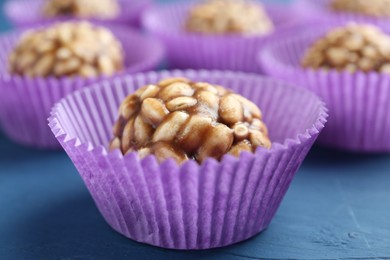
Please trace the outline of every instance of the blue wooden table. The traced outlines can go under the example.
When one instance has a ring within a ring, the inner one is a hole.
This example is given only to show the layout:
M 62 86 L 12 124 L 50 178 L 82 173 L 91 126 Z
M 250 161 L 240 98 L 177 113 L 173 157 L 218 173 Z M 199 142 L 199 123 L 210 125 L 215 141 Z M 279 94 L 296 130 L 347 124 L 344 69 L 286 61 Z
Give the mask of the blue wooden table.
M 46 152 L 25 148 L 12 143 L 0 134 L 0 259 L 177 259 L 346 259 L 390 259 L 390 155 L 367 155 L 349 154 L 315 147 L 309 155 L 295 179 L 270 227 L 264 232 L 252 239 L 233 246 L 209 251 L 189 252 L 166 250 L 140 244 L 125 238 L 113 231 L 102 219 L 76 170 L 64 152 Z M 0 22 L 2 30 L 8 25 Z

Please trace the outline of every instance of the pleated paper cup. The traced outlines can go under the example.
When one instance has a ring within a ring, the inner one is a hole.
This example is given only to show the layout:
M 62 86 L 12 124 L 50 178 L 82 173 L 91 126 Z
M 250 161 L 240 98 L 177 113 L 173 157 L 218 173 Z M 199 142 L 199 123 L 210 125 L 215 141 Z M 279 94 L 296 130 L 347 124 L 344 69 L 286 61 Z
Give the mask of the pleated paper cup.
M 49 119 L 49 124 L 53 132 L 77 168 L 102 215 L 111 227 L 125 236 L 139 242 L 166 248 L 183 249 L 205 249 L 225 246 L 245 240 L 259 233 L 268 226 L 289 186 L 292 179 L 325 123 L 327 114 L 323 103 L 313 94 L 301 88 L 293 87 L 287 84 L 254 75 L 230 72 L 186 70 L 188 71 L 173 71 L 153 72 L 118 78 L 113 81 L 97 84 L 66 97 L 56 104 Z M 272 149 L 258 148 L 255 154 L 244 152 L 239 159 L 226 154 L 220 162 L 208 158 L 201 166 L 194 161 L 189 161 L 179 166 L 171 159 L 159 165 L 153 155 L 141 160 L 135 152 L 123 156 L 119 150 L 108 152 L 106 148 L 111 138 L 111 130 L 117 115 L 117 109 L 124 98 L 146 84 L 157 83 L 161 78 L 183 76 L 196 81 L 205 81 L 224 86 L 247 97 L 261 107 L 273 144 Z
M 303 25 L 274 36 L 264 47 L 260 52 L 259 59 L 261 65 L 265 72 L 269 75 L 304 86 L 317 94 L 324 100 L 328 107 L 330 116 L 327 126 L 319 138 L 319 143 L 330 147 L 359 152 L 390 152 L 390 140 L 388 136 L 390 129 L 390 75 L 373 72 L 368 73 L 358 72 L 354 73 L 332 70 L 328 71 L 307 69 L 302 68 L 300 63 L 306 50 L 319 38 L 324 36 L 331 28 L 342 26 L 349 22 L 337 20 Z M 384 31 L 390 33 L 390 27 L 381 26 Z
M 42 15 L 42 12 L 44 4 L 47 0 L 8 0 L 4 5 L 4 10 L 5 14 L 10 21 L 14 24 L 18 26 L 34 25 L 38 23 L 50 21 L 53 22 L 57 21 L 61 21 L 70 19 L 74 19 L 76 17 L 69 17 L 47 18 Z M 118 0 L 120 11 L 119 15 L 115 18 L 109 19 L 104 19 L 105 22 L 119 23 L 134 26 L 139 26 L 142 14 L 146 9 L 152 5 L 152 0 Z M 94 22 L 100 19 L 92 19 Z
M 258 50 L 267 38 L 266 36 L 249 36 L 235 35 L 221 36 L 205 35 L 194 33 L 189 33 L 185 31 L 185 21 L 189 10 L 193 5 L 193 3 L 176 3 L 152 8 L 146 11 L 143 17 L 143 25 L 148 31 L 162 40 L 166 47 L 168 52 L 168 59 L 170 67 L 184 69 L 188 68 L 197 69 L 209 69 L 228 70 L 250 72 L 260 72 L 259 67 L 256 61 L 256 54 Z M 267 13 L 273 22 L 276 30 L 290 25 L 294 23 L 292 12 L 288 7 L 268 4 L 263 6 L 265 6 Z
M 87 85 L 106 78 L 102 77 L 91 79 L 87 79 L 79 77 L 47 78 L 33 78 L 9 74 L 8 69 L 8 57 L 23 31 L 16 31 L 0 36 L 0 123 L 6 135 L 11 139 L 20 144 L 40 148 L 60 148 L 60 146 L 47 125 L 47 117 L 49 116 L 51 107 L 59 100 L 68 94 Z M 125 70 L 117 74 L 129 73 L 133 73 L 150 70 L 158 66 L 164 55 L 164 50 L 159 41 L 145 36 L 129 28 L 118 25 L 109 25 L 108 27 L 122 44 L 125 55 Z
M 328 18 L 333 19 L 338 18 L 351 20 L 358 21 L 362 21 L 366 20 L 367 21 L 383 23 L 384 24 L 390 22 L 390 17 L 378 17 L 355 13 L 350 12 L 346 12 L 334 11 L 330 8 L 332 0 L 297 0 L 294 7 L 294 13 L 297 14 L 301 21 L 308 20 L 319 20 Z

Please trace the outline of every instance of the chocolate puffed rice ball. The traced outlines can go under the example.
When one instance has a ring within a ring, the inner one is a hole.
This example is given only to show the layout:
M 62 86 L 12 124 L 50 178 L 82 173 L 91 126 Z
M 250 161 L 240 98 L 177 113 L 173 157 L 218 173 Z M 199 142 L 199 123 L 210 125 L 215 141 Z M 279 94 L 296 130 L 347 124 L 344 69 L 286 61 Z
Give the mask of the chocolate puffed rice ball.
M 336 28 L 327 33 L 325 37 L 315 42 L 306 52 L 302 61 L 302 66 L 306 68 L 321 69 L 335 69 L 340 71 L 345 70 L 352 72 L 361 71 L 367 72 L 371 71 L 375 71 L 383 73 L 390 73 L 390 36 L 381 31 L 380 29 L 372 25 L 356 24 L 349 24 L 347 26 Z
M 49 27 L 36 30 L 32 30 L 24 33 L 9 57 L 9 69 L 10 73 L 33 77 L 44 77 L 53 76 L 57 77 L 70 76 L 80 76 L 90 78 L 102 75 L 109 76 L 123 69 L 124 65 L 124 53 L 121 44 L 109 30 L 103 27 L 93 25 L 87 22 L 66 22 L 53 25 Z
M 80 18 L 95 18 L 106 19 L 115 18 L 119 13 L 120 8 L 116 0 L 47 0 L 43 8 L 43 15 L 49 18 L 61 16 L 72 16 Z
M 335 11 L 355 13 L 369 16 L 380 17 L 390 17 L 390 0 L 333 0 L 330 5 L 331 9 Z
M 271 32 L 273 30 L 273 26 L 272 22 L 266 13 L 263 7 L 260 3 L 256 3 L 246 0 L 208 0 L 203 3 L 195 5 L 189 12 L 187 19 L 186 26 L 187 31 L 206 34 L 232 34 L 255 35 L 264 35 Z
M 148 85 L 138 90 L 124 100 L 119 109 L 119 117 L 113 128 L 114 137 L 109 146 L 109 150 L 120 149 L 123 155 L 137 150 L 141 159 L 151 154 L 155 155 L 159 162 L 172 158 L 178 163 L 191 159 L 201 162 L 210 157 L 220 160 L 225 153 L 237 156 L 243 151 L 254 152 L 257 147 L 271 148 L 271 144 L 266 126 L 262 120 L 262 113 L 256 105 L 247 99 L 222 87 L 202 82 L 193 82 L 185 78 L 168 78 L 155 85 Z

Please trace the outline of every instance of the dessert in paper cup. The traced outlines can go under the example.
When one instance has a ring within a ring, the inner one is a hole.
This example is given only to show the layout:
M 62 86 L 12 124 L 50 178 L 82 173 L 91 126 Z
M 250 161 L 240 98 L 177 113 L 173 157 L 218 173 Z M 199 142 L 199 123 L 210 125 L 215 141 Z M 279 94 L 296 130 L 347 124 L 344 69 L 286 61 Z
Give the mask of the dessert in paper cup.
M 326 128 L 319 138 L 319 143 L 330 147 L 359 152 L 390 152 L 390 142 L 387 135 L 390 130 L 390 97 L 389 93 L 390 77 L 389 27 L 372 23 L 352 23 L 348 21 L 334 20 L 328 20 L 294 28 L 275 36 L 261 49 L 259 59 L 262 67 L 267 74 L 282 79 L 304 86 L 319 95 L 325 102 L 329 109 L 329 120 Z
M 47 118 L 54 103 L 66 95 L 91 83 L 122 73 L 132 73 L 149 70 L 155 68 L 163 58 L 164 51 L 162 45 L 156 40 L 145 36 L 129 28 L 117 25 L 92 24 L 88 22 L 79 22 L 74 21 L 36 26 L 24 31 L 14 31 L 0 36 L 1 55 L 0 66 L 0 91 L 2 98 L 0 106 L 0 116 L 1 124 L 5 134 L 11 139 L 20 144 L 40 148 L 61 148 L 47 126 Z
M 368 1 L 364 0 L 298 0 L 295 6 L 296 13 L 299 14 L 301 19 L 317 19 L 322 17 L 334 18 L 338 17 L 346 19 L 357 20 L 370 20 L 374 22 L 388 22 L 390 18 L 390 0 L 372 0 Z
M 36 24 L 46 21 L 54 21 L 81 18 L 79 19 L 87 19 L 95 21 L 101 21 L 126 24 L 135 26 L 139 26 L 142 13 L 152 4 L 151 0 L 132 0 L 130 1 L 124 0 L 54 0 L 9 0 L 5 3 L 4 8 L 5 14 L 12 23 L 21 26 Z
M 257 1 L 229 0 L 209 0 L 201 2 L 175 3 L 167 5 L 153 7 L 147 10 L 143 17 L 143 25 L 148 31 L 162 40 L 167 49 L 169 65 L 173 68 L 212 69 L 251 72 L 259 72 L 259 68 L 256 62 L 256 53 L 269 34 L 280 28 L 294 23 L 292 12 L 288 7 L 269 4 L 262 4 Z
M 166 248 L 181 249 L 205 249 L 227 246 L 250 238 L 262 231 L 269 225 L 294 176 L 326 121 L 327 113 L 323 102 L 311 92 L 282 82 L 249 74 L 233 72 L 184 70 L 155 72 L 119 77 L 76 92 L 63 99 L 54 106 L 49 121 L 49 126 L 77 168 L 103 217 L 112 228 L 127 237 L 139 242 Z

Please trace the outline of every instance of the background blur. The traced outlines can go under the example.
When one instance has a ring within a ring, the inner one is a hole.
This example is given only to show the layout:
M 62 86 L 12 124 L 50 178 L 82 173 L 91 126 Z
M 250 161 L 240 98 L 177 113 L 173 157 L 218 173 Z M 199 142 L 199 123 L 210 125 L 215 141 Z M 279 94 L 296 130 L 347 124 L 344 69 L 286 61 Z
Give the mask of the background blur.
M 389 208 L 390 188 L 390 156 L 386 154 L 374 155 L 352 154 L 316 147 L 310 153 L 293 182 L 276 216 L 268 229 L 254 238 L 239 244 L 221 249 L 193 252 L 166 250 L 140 244 L 125 238 L 117 233 L 108 226 L 99 213 L 75 168 L 64 152 L 41 151 L 23 147 L 9 141 L 0 133 L 0 260 L 49 259 L 110 259 L 175 260 L 190 259 L 231 260 L 272 259 L 361 260 L 390 259 L 390 212 Z M 0 31 L 11 29 L 10 25 L 0 12 Z M 267 0 L 274 3 L 290 3 L 294 0 Z M 171 2 L 175 0 L 162 0 L 159 2 Z M 1 6 L 6 1 L 0 0 Z

